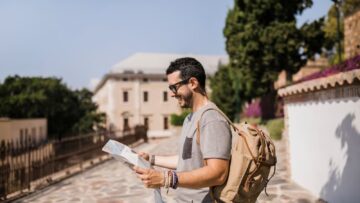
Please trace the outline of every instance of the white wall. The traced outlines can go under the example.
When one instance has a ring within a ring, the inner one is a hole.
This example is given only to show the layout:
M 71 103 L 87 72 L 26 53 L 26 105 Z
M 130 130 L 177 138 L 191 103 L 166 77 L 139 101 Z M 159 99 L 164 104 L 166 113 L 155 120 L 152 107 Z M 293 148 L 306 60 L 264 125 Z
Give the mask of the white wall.
M 287 104 L 285 107 L 288 113 L 289 135 L 291 170 L 292 179 L 318 196 L 330 202 L 360 202 L 360 100 L 358 97 L 339 100 L 328 100 L 325 102 L 311 102 Z

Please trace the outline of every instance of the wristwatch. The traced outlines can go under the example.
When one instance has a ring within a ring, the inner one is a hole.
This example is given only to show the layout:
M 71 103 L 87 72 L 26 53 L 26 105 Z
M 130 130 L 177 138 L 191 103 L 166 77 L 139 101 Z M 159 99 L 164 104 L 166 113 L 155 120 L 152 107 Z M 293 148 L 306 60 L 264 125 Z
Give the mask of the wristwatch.
M 155 165 L 155 155 L 151 155 L 150 159 L 150 163 L 152 166 Z

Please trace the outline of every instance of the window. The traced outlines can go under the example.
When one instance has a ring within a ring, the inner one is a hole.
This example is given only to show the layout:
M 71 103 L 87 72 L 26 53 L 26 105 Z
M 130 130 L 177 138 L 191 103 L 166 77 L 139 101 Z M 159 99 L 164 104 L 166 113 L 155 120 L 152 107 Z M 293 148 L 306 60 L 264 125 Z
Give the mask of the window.
M 123 100 L 124 102 L 128 102 L 128 91 L 124 91 L 123 94 Z
M 129 121 L 129 119 L 128 118 L 124 118 L 123 123 L 123 130 L 126 131 L 130 130 Z
M 150 118 L 146 117 L 144 119 L 144 125 L 148 130 L 149 126 L 149 119 Z
M 167 130 L 169 128 L 168 123 L 168 118 L 166 115 L 164 118 L 164 130 Z
M 145 91 L 144 90 L 143 95 L 144 102 L 147 102 L 148 100 L 148 93 L 149 92 Z
M 164 102 L 168 101 L 168 96 L 167 91 L 164 91 L 163 94 L 163 100 Z

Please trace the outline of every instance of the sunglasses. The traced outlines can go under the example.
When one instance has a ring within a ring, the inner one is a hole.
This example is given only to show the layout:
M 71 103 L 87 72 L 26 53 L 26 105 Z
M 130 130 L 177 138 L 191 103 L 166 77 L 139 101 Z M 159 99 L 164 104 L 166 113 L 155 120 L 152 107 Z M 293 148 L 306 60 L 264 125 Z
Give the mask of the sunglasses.
M 175 94 L 177 94 L 178 89 L 182 86 L 181 85 L 187 84 L 190 78 L 186 78 L 188 79 L 183 80 L 171 85 L 169 85 L 169 89 Z

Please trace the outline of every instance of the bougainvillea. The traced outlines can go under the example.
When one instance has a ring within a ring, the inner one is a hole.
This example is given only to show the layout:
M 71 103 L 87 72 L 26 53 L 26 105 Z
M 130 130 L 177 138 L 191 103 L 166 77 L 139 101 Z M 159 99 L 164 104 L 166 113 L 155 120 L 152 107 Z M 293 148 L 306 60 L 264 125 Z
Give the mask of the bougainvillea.
M 347 60 L 340 64 L 335 65 L 323 70 L 312 74 L 305 77 L 298 81 L 298 82 L 302 82 L 319 78 L 325 77 L 336 74 L 342 72 L 344 72 L 356 69 L 360 69 L 360 55 L 358 55 L 354 57 Z
M 262 114 L 260 104 L 260 99 L 257 99 L 252 102 L 245 108 L 244 113 L 246 117 L 261 117 Z

